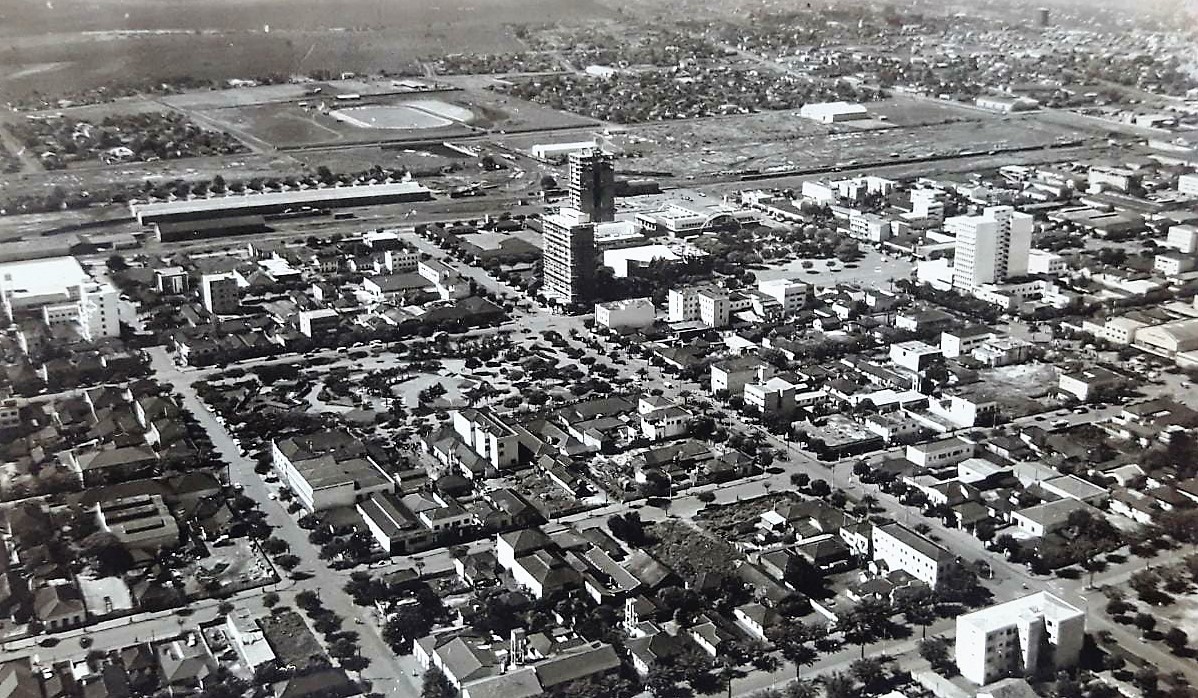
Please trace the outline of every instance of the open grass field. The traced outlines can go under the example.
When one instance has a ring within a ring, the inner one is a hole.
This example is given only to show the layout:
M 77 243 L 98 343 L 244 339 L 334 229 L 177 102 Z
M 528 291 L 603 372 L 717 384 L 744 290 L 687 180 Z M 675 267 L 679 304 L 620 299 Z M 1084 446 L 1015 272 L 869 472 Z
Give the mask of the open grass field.
M 0 102 L 34 93 L 53 94 L 91 88 L 106 82 L 132 84 L 187 76 L 219 80 L 275 74 L 288 75 L 318 70 L 368 72 L 408 70 L 417 61 L 463 50 L 478 52 L 511 52 L 523 48 L 507 26 L 610 16 L 611 11 L 594 0 L 446 0 L 432 4 L 418 0 L 247 0 L 96 0 L 48 3 L 43 0 L 9 0 L 0 6 Z

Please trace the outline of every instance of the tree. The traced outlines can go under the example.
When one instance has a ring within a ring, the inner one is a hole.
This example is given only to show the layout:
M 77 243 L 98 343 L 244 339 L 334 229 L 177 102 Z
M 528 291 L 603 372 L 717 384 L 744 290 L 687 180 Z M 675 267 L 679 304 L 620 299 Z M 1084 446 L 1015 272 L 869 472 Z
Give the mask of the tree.
M 844 636 L 846 642 L 856 645 L 860 648 L 862 658 L 864 658 L 865 646 L 889 636 L 889 617 L 891 613 L 889 606 L 879 601 L 867 598 L 856 605 L 838 625 Z
M 307 611 L 312 612 L 322 607 L 322 604 L 319 596 L 316 592 L 309 590 L 304 590 L 296 594 L 295 601 L 297 606 Z
M 456 691 L 448 679 L 440 669 L 435 666 L 431 666 L 425 672 L 423 676 L 421 694 L 421 698 L 454 698 L 456 695 Z
M 814 683 L 800 679 L 790 683 L 786 687 L 783 693 L 784 698 L 817 698 L 818 691 Z
M 853 662 L 850 668 L 851 675 L 863 684 L 864 691 L 872 693 L 877 686 L 881 684 L 885 677 L 884 667 L 881 660 L 872 657 L 859 659 Z
M 801 676 L 802 668 L 814 663 L 819 654 L 811 644 L 820 634 L 817 630 L 799 621 L 788 619 L 772 628 L 770 633 L 771 639 L 779 648 L 783 657 L 794 665 L 796 670 L 796 676 Z
M 356 654 L 339 660 L 342 668 L 349 671 L 360 672 L 367 668 L 371 662 L 370 658 L 360 654 Z
M 934 623 L 937 617 L 934 608 L 934 595 L 930 589 L 924 587 L 903 600 L 903 608 L 904 618 L 908 623 L 921 627 L 922 631 L 922 637 L 926 638 L 927 632 L 927 627 Z
M 265 607 L 269 609 L 278 604 L 280 600 L 279 594 L 275 592 L 268 592 L 263 595 L 262 602 Z
M 289 544 L 281 538 L 273 536 L 261 543 L 262 550 L 270 555 L 279 555 L 289 550 Z
M 918 646 L 918 650 L 921 657 L 928 661 L 933 666 L 948 661 L 950 656 L 947 642 L 942 638 L 934 637 L 927 639 L 921 640 Z
M 826 678 L 824 682 L 824 689 L 826 698 L 855 698 L 858 694 L 854 681 L 848 676 L 842 673 L 837 672 Z
M 124 271 L 128 269 L 128 264 L 123 256 L 119 254 L 113 254 L 107 258 L 106 265 L 109 271 L 116 272 Z
M 398 654 L 408 654 L 411 650 L 411 643 L 415 640 L 428 634 L 432 627 L 432 621 L 427 612 L 421 606 L 404 606 L 397 610 L 384 625 L 382 635 L 383 640 Z
M 1165 633 L 1163 638 L 1165 643 L 1169 645 L 1175 652 L 1185 647 L 1188 643 L 1188 634 L 1182 629 L 1177 627 L 1173 627 Z
M 1155 627 L 1157 622 L 1155 616 L 1142 612 L 1136 614 L 1134 621 L 1135 625 L 1144 633 L 1146 634 L 1152 631 Z

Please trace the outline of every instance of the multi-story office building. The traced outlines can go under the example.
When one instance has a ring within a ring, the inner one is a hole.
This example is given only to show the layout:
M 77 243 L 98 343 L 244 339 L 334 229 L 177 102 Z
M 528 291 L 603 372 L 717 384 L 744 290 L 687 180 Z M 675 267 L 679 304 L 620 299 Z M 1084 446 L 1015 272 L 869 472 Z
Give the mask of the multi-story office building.
M 1037 673 L 1042 670 L 1058 670 L 1076 665 L 1084 641 L 1085 629 L 1085 613 L 1048 592 L 1040 592 L 1022 598 L 959 616 L 957 620 L 956 645 L 956 662 L 963 677 L 976 684 L 985 685 L 1005 677 Z
M 240 306 L 240 299 L 238 283 L 236 277 L 232 274 L 206 274 L 201 277 L 201 296 L 203 307 L 215 315 L 230 314 L 236 313 Z
M 956 248 L 953 271 L 953 286 L 968 293 L 985 284 L 996 283 L 1027 274 L 1033 220 L 1030 215 L 1017 212 L 1010 206 L 987 207 L 981 215 L 951 217 L 945 223 L 945 229 L 956 235 Z
M 615 213 L 614 198 L 615 183 L 613 165 L 610 156 L 595 148 L 570 153 L 568 157 L 569 169 L 568 202 L 569 207 L 587 216 L 591 223 L 613 222 Z

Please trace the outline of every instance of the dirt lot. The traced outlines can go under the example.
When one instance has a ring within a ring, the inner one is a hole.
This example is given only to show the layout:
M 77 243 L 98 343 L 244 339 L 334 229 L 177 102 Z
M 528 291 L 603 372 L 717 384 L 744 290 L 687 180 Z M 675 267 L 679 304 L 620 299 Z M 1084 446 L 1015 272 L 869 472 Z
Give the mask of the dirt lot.
M 675 176 L 700 176 L 723 170 L 760 170 L 819 167 L 911 158 L 955 154 L 965 150 L 983 152 L 1005 148 L 1048 145 L 1073 134 L 1065 129 L 1033 121 L 961 120 L 941 110 L 906 103 L 884 107 L 899 114 L 891 128 L 861 130 L 843 124 L 825 125 L 803 119 L 791 111 L 633 127 L 614 139 L 631 154 L 620 162 L 620 169 L 672 172 Z

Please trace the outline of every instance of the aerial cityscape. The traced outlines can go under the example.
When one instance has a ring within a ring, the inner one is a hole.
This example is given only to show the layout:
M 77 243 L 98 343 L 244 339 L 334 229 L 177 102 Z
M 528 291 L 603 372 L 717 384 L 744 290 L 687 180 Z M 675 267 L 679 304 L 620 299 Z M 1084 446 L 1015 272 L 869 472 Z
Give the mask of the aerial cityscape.
M 5 0 L 0 3 L 0 698 L 694 698 L 1198 698 L 1198 4 L 1184 0 L 184 0 Z

